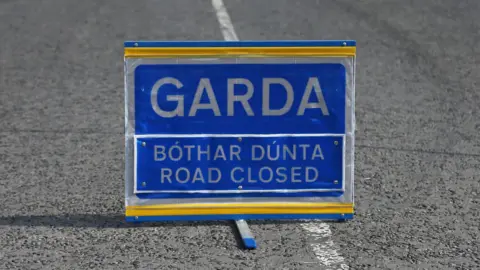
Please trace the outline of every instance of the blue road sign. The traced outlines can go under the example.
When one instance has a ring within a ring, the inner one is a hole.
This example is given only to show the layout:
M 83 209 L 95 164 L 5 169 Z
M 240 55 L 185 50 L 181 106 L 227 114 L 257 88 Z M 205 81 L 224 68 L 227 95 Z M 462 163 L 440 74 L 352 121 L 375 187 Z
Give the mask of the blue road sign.
M 345 133 L 346 75 L 344 65 L 337 63 L 299 64 L 154 64 L 138 66 L 135 71 L 135 131 L 137 135 L 136 148 L 136 192 L 151 197 L 181 197 L 232 196 L 251 194 L 255 196 L 277 196 L 287 190 L 289 197 L 301 192 L 300 196 L 341 196 L 343 181 L 343 137 Z
M 125 144 L 126 148 L 125 191 L 127 220 L 134 221 L 273 218 L 297 218 L 350 219 L 353 215 L 354 82 L 356 45 L 354 41 L 196 42 L 139 42 L 125 42 Z

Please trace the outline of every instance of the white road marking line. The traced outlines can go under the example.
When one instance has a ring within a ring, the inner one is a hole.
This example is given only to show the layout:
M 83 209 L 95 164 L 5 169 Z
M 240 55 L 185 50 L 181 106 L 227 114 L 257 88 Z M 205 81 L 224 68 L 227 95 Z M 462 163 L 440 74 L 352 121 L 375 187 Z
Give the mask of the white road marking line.
M 229 15 L 226 9 L 222 0 L 212 0 L 212 4 L 215 9 L 217 17 L 218 20 L 220 25 L 223 36 L 226 41 L 237 41 L 239 40 L 237 35 L 236 34 Z
M 317 258 L 323 265 L 328 267 L 328 269 L 348 270 L 349 266 L 345 262 L 344 258 L 339 254 L 331 237 L 332 234 L 328 224 L 321 222 L 310 222 L 308 223 L 301 224 L 301 226 L 313 240 L 311 244 L 314 253 Z M 223 0 L 212 0 L 212 4 L 215 9 L 216 13 L 224 39 L 227 41 L 239 41 L 238 37 L 235 31 L 229 15 L 224 5 Z
M 339 254 L 333 241 L 331 238 L 332 234 L 328 224 L 321 222 L 310 222 L 301 224 L 301 227 L 312 237 L 314 241 L 310 244 L 312 248 L 314 253 L 319 261 L 325 266 L 329 267 L 329 269 L 337 269 L 346 270 L 350 268 L 345 262 L 344 258 Z

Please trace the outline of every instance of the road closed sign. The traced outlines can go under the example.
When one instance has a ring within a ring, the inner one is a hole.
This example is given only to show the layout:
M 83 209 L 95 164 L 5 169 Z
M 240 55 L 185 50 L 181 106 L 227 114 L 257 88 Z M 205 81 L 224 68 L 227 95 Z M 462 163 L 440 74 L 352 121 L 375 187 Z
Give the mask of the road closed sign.
M 133 42 L 125 42 L 125 143 L 126 151 L 125 184 L 126 216 L 128 221 L 244 219 L 294 219 L 298 218 L 333 219 L 353 219 L 354 107 L 354 80 L 356 47 L 354 41 L 186 42 Z

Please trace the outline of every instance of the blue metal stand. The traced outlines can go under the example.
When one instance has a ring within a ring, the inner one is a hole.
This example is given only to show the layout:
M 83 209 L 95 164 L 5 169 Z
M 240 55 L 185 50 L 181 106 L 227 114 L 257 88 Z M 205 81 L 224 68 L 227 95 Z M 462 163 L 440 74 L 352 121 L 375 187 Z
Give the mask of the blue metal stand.
M 252 234 L 248 226 L 248 225 L 244 219 L 239 219 L 241 220 L 235 220 L 235 222 L 243 242 L 244 246 L 248 249 L 256 249 L 257 246 Z

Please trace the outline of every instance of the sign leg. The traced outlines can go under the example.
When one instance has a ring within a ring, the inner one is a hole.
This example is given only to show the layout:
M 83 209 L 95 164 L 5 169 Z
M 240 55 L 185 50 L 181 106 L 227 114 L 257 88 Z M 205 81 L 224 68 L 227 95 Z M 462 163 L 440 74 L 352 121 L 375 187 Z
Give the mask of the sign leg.
M 245 248 L 250 249 L 256 249 L 256 243 L 246 221 L 242 219 L 238 220 L 235 220 L 235 222 L 243 242 Z

